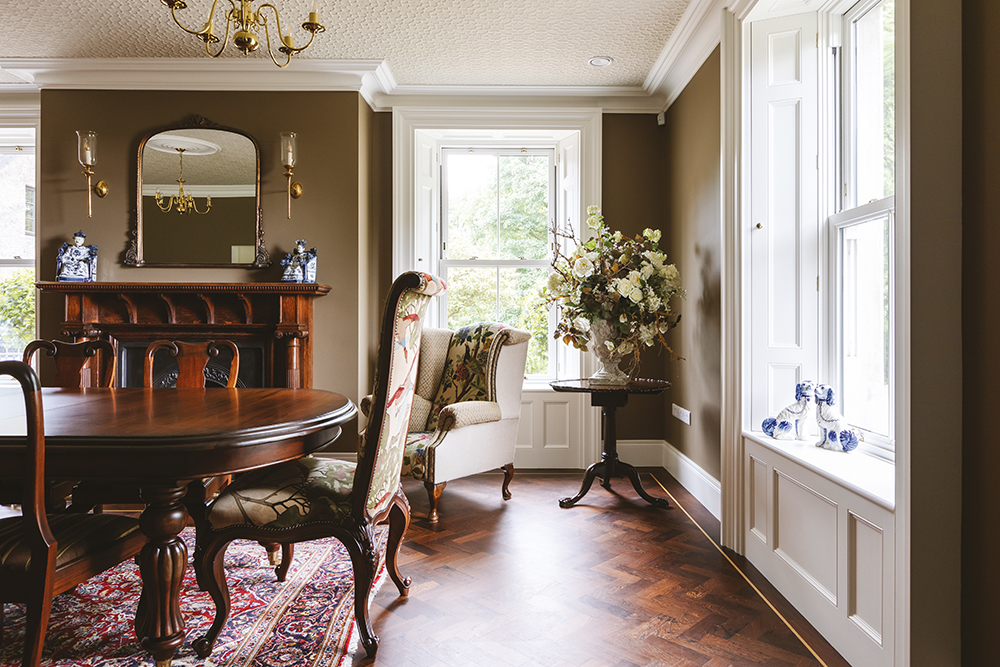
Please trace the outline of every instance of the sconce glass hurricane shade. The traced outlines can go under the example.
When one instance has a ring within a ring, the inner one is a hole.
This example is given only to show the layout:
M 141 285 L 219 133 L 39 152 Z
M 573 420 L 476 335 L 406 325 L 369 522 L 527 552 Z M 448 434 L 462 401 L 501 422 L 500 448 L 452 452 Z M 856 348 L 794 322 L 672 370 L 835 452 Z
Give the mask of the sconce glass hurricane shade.
M 96 153 L 97 133 L 93 131 L 83 131 L 77 130 L 78 140 L 78 159 L 81 165 L 87 167 L 91 167 L 95 165 L 97 161 Z
M 295 166 L 296 158 L 296 132 L 280 132 L 281 142 L 281 157 L 282 165 L 286 167 L 291 167 Z

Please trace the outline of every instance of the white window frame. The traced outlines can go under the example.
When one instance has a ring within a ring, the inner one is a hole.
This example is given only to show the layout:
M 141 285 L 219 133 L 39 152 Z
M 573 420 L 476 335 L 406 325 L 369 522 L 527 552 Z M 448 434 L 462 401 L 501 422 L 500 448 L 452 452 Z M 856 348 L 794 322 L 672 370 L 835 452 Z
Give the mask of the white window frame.
M 472 146 L 442 146 L 440 153 L 440 242 L 437 248 L 436 265 L 441 276 L 447 283 L 449 270 L 455 268 L 535 268 L 550 269 L 554 237 L 551 231 L 557 217 L 557 171 L 555 159 L 556 146 L 544 146 L 528 148 L 516 148 L 500 146 L 476 145 Z M 447 168 L 447 155 L 463 153 L 467 151 L 500 156 L 545 155 L 550 163 L 547 169 L 549 201 L 547 220 L 547 245 L 549 249 L 546 258 L 541 259 L 453 258 L 446 257 L 449 238 L 447 201 L 448 195 L 446 172 Z M 557 341 L 552 337 L 556 324 L 556 309 L 551 305 L 548 309 L 548 373 L 526 375 L 530 381 L 547 382 L 557 378 L 558 356 Z M 448 296 L 447 290 L 442 299 L 437 318 L 438 327 L 447 328 Z M 499 302 L 499 277 L 497 287 L 497 301 Z
M 838 100 L 839 130 L 838 154 L 834 156 L 837 167 L 837 207 L 828 218 L 827 298 L 830 305 L 828 321 L 825 369 L 838 388 L 843 387 L 843 314 L 842 305 L 843 289 L 842 255 L 840 245 L 840 230 L 846 227 L 875 219 L 889 213 L 889 302 L 895 304 L 895 195 L 864 203 L 857 202 L 857 129 L 855 71 L 856 64 L 854 23 L 884 0 L 861 0 L 845 11 L 839 21 L 833 21 L 831 27 L 831 41 L 836 41 L 838 28 L 844 47 L 831 52 L 832 63 L 841 68 L 834 82 L 833 99 Z M 859 451 L 893 462 L 895 458 L 895 420 L 890 418 L 888 437 L 857 427 L 864 439 L 859 446 Z M 890 414 L 895 414 L 896 397 L 894 309 L 890 309 L 889 388 Z
M 843 350 L 844 340 L 843 289 L 844 281 L 842 245 L 840 241 L 841 231 L 846 228 L 888 216 L 889 237 L 888 241 L 889 259 L 889 303 L 895 303 L 895 282 L 893 278 L 895 269 L 895 197 L 891 196 L 829 216 L 829 229 L 828 246 L 830 250 L 829 265 L 832 279 L 830 284 L 834 309 L 830 339 L 828 366 L 836 383 L 835 387 L 844 387 Z M 861 451 L 890 461 L 894 461 L 895 437 L 894 419 L 888 421 L 888 435 L 878 434 L 856 426 L 863 436 L 863 442 L 858 446 Z M 895 322 L 891 308 L 889 318 L 889 349 L 888 353 L 889 401 L 889 412 L 893 415 L 895 402 Z

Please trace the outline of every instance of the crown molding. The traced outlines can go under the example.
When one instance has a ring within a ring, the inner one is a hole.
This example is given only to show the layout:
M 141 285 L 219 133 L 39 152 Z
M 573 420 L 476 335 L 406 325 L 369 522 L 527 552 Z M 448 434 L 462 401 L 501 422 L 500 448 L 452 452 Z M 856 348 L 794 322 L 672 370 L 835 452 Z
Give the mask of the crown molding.
M 643 84 L 642 88 L 650 94 L 657 92 L 667 101 L 658 111 L 665 111 L 673 103 L 721 41 L 722 31 L 722 13 L 727 4 L 731 4 L 731 0 L 692 0 Z

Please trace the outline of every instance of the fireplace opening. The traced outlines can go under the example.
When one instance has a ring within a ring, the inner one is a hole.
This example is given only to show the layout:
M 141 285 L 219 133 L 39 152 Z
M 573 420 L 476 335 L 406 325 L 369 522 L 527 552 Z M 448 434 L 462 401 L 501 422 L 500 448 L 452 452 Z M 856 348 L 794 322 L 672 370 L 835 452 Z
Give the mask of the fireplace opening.
M 124 341 L 118 340 L 119 384 L 123 387 L 142 387 L 146 350 L 151 341 Z M 265 350 L 263 343 L 234 341 L 239 351 L 240 359 L 236 387 L 264 387 Z M 168 353 L 158 353 L 154 359 L 152 388 L 175 388 L 178 374 L 178 367 L 175 359 Z M 227 348 L 221 348 L 217 357 L 210 359 L 205 369 L 206 387 L 224 387 L 228 384 L 231 353 Z

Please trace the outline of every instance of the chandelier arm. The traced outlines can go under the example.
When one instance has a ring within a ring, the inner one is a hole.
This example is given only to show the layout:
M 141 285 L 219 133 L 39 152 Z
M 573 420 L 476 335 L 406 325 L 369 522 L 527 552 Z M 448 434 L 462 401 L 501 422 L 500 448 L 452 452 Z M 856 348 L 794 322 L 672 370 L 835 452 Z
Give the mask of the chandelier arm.
M 213 21 L 215 11 L 219 0 L 214 0 L 208 19 L 203 27 L 199 30 L 191 29 L 182 24 L 177 15 L 177 11 L 178 7 L 186 9 L 186 5 L 180 6 L 184 3 L 175 3 L 170 5 L 171 13 L 172 17 L 175 22 L 181 29 L 190 34 L 201 37 L 208 34 Z M 233 0 L 229 0 L 231 4 Z
M 262 3 L 257 10 L 258 24 L 263 25 L 265 32 L 265 39 L 268 54 L 273 63 L 280 68 L 285 68 L 290 64 L 291 54 L 287 52 L 288 47 L 284 43 L 281 33 L 281 27 L 280 16 L 276 7 L 269 3 Z M 270 8 L 274 14 L 276 25 L 278 32 L 278 40 L 282 45 L 278 50 L 287 56 L 283 64 L 278 61 L 275 56 L 271 45 L 269 28 L 269 24 L 263 13 L 265 8 Z
M 226 48 L 229 42 L 229 37 L 233 23 L 232 16 L 232 11 L 227 12 L 226 21 L 226 30 L 224 38 L 220 42 L 220 47 L 216 53 L 212 53 L 210 49 L 210 40 L 205 40 L 205 47 L 207 55 L 214 58 L 219 57 Z

